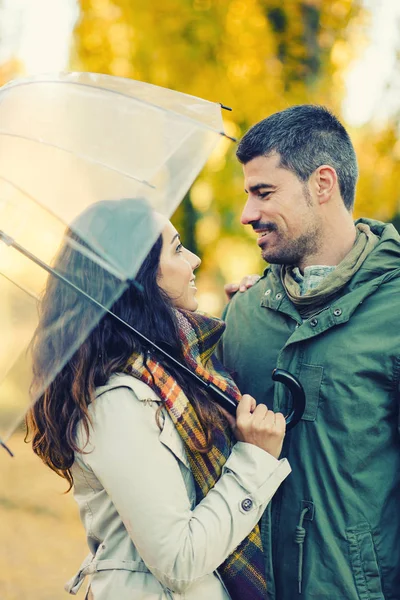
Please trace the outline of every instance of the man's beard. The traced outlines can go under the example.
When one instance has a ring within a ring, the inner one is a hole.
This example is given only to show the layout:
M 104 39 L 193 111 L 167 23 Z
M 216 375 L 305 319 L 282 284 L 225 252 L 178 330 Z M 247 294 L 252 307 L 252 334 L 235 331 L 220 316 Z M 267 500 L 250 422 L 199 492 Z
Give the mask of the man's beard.
M 253 224 L 253 227 L 267 230 L 274 233 L 277 243 L 271 246 L 267 245 L 265 248 L 261 248 L 262 259 L 271 264 L 298 265 L 303 262 L 306 257 L 316 254 L 320 246 L 321 235 L 321 231 L 317 225 L 310 226 L 308 230 L 295 239 L 285 239 L 280 233 L 278 226 L 274 223 L 263 223 L 259 221 Z

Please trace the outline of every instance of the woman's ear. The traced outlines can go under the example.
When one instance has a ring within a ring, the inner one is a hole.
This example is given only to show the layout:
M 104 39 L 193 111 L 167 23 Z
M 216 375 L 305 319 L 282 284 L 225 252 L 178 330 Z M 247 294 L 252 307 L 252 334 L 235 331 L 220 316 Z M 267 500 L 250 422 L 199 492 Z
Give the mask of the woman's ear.
M 329 201 L 338 189 L 338 180 L 336 171 L 331 165 L 322 165 L 316 169 L 313 174 L 314 182 L 314 188 L 319 204 L 323 204 Z

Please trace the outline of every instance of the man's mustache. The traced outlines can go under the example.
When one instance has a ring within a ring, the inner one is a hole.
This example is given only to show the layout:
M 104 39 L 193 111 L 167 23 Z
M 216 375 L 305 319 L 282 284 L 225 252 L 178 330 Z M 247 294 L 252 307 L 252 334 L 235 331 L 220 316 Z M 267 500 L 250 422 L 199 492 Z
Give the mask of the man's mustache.
M 278 228 L 276 224 L 272 222 L 263 222 L 259 220 L 257 221 L 253 221 L 249 223 L 252 226 L 253 230 L 264 230 L 268 232 L 277 231 L 278 231 Z

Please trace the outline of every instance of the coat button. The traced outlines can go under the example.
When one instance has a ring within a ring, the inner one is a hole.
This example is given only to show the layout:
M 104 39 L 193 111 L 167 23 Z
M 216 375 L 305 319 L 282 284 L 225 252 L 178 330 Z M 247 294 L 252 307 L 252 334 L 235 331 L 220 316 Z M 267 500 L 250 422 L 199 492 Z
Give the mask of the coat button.
M 247 512 L 251 510 L 253 506 L 253 502 L 250 498 L 246 498 L 241 502 L 241 506 L 243 510 Z
M 335 308 L 333 312 L 334 316 L 338 317 L 339 316 L 342 314 L 342 310 L 339 308 Z
M 271 293 L 271 289 L 267 289 L 264 295 L 267 296 L 269 296 Z
M 313 327 L 315 327 L 318 323 L 318 319 L 316 318 L 312 318 L 310 321 L 310 325 Z
M 282 293 L 277 293 L 275 297 L 277 301 L 278 300 L 281 300 L 283 295 Z

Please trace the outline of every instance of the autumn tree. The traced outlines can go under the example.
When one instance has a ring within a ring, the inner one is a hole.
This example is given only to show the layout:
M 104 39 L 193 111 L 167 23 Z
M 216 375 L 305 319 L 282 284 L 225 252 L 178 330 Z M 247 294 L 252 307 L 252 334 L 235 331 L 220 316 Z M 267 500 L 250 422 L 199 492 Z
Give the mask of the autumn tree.
M 310 102 L 325 104 L 339 114 L 344 93 L 343 70 L 352 55 L 352 25 L 365 17 L 359 0 L 336 0 L 329 2 L 317 0 L 226 0 L 219 2 L 208 0 L 166 0 L 144 4 L 136 0 L 80 0 L 81 17 L 75 32 L 75 51 L 73 66 L 79 69 L 134 78 L 206 98 L 232 107 L 233 112 L 224 114 L 227 133 L 239 138 L 249 126 L 269 114 L 292 104 Z M 184 234 L 184 243 L 201 254 L 203 261 L 201 280 L 202 308 L 218 312 L 221 305 L 221 296 L 216 296 L 215 289 L 221 289 L 223 281 L 236 279 L 244 273 L 258 271 L 262 266 L 252 232 L 244 233 L 238 219 L 243 201 L 241 169 L 234 157 L 234 144 L 223 139 L 173 219 Z

